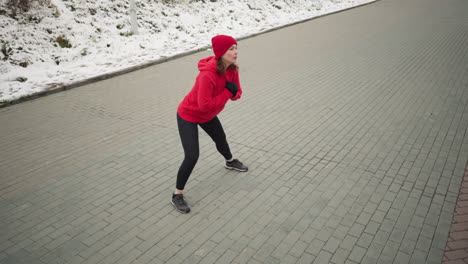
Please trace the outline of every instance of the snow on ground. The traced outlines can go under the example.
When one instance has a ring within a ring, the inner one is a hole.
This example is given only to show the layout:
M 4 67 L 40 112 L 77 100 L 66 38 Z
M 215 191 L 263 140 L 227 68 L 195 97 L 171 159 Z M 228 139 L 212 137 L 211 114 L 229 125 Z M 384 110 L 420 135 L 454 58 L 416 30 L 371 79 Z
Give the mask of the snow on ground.
M 35 0 L 28 12 L 15 11 L 8 7 L 6 1 L 0 1 L 0 103 L 96 76 L 204 47 L 210 44 L 211 37 L 218 34 L 227 34 L 236 38 L 264 31 L 272 28 L 363 4 L 375 0 L 179 0 L 135 0 L 138 26 L 138 34 L 132 34 L 130 12 L 130 0 Z

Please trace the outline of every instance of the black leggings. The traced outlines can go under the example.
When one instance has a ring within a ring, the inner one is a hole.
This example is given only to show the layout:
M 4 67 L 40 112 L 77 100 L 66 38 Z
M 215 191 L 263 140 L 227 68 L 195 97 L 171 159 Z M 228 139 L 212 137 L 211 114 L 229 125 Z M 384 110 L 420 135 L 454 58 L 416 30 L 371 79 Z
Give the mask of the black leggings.
M 225 133 L 218 117 L 216 117 L 205 123 L 195 123 L 184 120 L 177 114 L 177 120 L 179 132 L 185 156 L 183 161 L 179 169 L 177 177 L 176 188 L 179 190 L 183 190 L 187 181 L 199 158 L 199 148 L 198 125 L 210 136 L 215 143 L 217 149 L 224 157 L 227 160 L 231 159 L 232 155 L 229 146 L 227 142 Z

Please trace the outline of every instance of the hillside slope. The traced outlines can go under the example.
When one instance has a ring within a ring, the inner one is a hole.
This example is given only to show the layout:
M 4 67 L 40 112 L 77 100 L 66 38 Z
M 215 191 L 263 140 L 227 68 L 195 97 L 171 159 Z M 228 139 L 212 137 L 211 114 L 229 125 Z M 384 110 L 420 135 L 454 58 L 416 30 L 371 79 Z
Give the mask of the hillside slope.
M 12 11 L 3 0 L 0 4 L 0 38 L 2 51 L 0 55 L 0 100 L 10 100 L 63 84 L 67 84 L 93 76 L 102 74 L 209 45 L 212 36 L 218 34 L 226 34 L 239 37 L 258 32 L 277 26 L 362 4 L 372 0 L 260 0 L 256 1 L 244 0 L 135 0 L 138 29 L 138 34 L 133 34 L 131 29 L 129 0 L 42 0 L 33 2 L 29 12 Z

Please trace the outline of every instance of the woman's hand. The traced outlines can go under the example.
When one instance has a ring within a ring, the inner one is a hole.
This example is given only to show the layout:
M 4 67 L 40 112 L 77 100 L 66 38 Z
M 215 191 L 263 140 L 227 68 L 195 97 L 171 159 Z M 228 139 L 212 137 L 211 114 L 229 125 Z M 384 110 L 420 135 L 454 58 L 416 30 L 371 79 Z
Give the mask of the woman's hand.
M 233 95 L 234 97 L 237 94 L 238 88 L 236 84 L 232 82 L 227 81 L 225 87 L 225 88 L 229 90 Z

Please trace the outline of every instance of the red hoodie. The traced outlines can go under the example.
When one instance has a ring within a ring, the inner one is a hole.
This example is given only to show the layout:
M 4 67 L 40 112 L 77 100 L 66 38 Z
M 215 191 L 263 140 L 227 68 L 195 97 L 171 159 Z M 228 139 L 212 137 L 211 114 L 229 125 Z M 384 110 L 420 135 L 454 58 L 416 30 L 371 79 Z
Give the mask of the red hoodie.
M 221 112 L 229 99 L 236 100 L 240 98 L 242 93 L 239 78 L 238 71 L 228 71 L 222 74 L 217 74 L 216 59 L 212 56 L 199 61 L 198 68 L 200 72 L 197 77 L 194 85 L 189 93 L 185 97 L 179 105 L 177 111 L 180 117 L 187 121 L 195 123 L 204 123 L 210 121 Z M 234 82 L 239 87 L 236 96 L 232 96 L 232 94 L 229 90 L 225 88 L 226 81 Z

